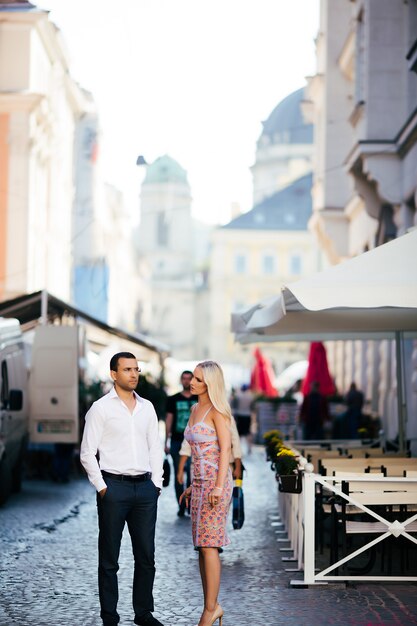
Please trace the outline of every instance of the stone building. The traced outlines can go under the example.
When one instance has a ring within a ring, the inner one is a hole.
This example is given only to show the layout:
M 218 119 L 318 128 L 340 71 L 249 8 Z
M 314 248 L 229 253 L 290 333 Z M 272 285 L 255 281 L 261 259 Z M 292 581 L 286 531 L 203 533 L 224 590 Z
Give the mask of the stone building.
M 310 221 L 310 226 L 329 262 L 334 264 L 395 238 L 416 225 L 417 155 L 417 2 L 413 0 L 321 0 L 320 28 L 317 39 L 317 73 L 309 80 L 304 106 L 306 120 L 314 124 L 313 215 Z M 357 342 L 339 342 L 328 345 L 331 364 L 340 390 L 345 390 L 353 379 L 364 389 L 373 409 L 383 416 L 388 436 L 396 437 L 395 352 L 390 342 Z M 417 415 L 417 344 L 409 341 L 405 343 L 405 356 L 408 367 L 407 397 L 410 415 Z M 409 426 L 408 436 L 417 450 L 417 418 Z
M 99 159 L 100 146 L 99 120 L 92 96 L 85 92 L 91 109 L 82 115 L 77 122 L 75 128 L 74 161 L 74 197 L 72 217 L 72 282 L 71 297 L 76 307 L 107 323 L 108 317 L 109 295 L 108 293 L 109 267 L 105 254 L 101 223 L 104 202 L 103 193 L 103 182 L 100 176 Z
M 263 125 L 263 130 L 257 143 L 256 160 L 252 167 L 254 196 L 254 207 L 248 212 L 236 217 L 229 223 L 216 229 L 213 234 L 209 282 L 211 333 L 210 345 L 211 351 L 223 363 L 235 363 L 249 367 L 252 361 L 253 346 L 242 346 L 234 342 L 230 329 L 230 312 L 238 311 L 263 298 L 275 294 L 281 285 L 316 271 L 318 260 L 314 239 L 308 228 L 308 222 L 311 216 L 311 160 L 313 148 L 312 126 L 303 121 L 301 107 L 304 90 L 300 89 L 287 97 L 275 108 Z M 305 358 L 307 347 L 302 344 L 263 345 L 263 351 L 273 360 L 277 373 L 294 361 Z
M 145 276 L 146 268 L 142 263 L 138 265 L 135 253 L 132 220 L 122 192 L 110 184 L 105 183 L 100 165 L 100 138 L 99 117 L 90 94 L 84 92 L 90 103 L 89 111 L 84 113 L 76 123 L 75 132 L 74 163 L 74 199 L 72 219 L 72 284 L 71 297 L 75 306 L 96 318 L 111 325 L 121 327 L 131 331 L 141 331 L 149 319 L 149 295 Z
M 0 298 L 4 299 L 45 288 L 64 300 L 69 300 L 71 290 L 73 179 L 75 129 L 77 121 L 89 106 L 84 94 L 71 77 L 66 53 L 59 31 L 48 18 L 48 13 L 23 0 L 10 1 L 0 0 Z
M 136 245 L 141 262 L 147 266 L 148 277 L 147 282 L 150 294 L 150 318 L 147 330 L 161 341 L 170 345 L 173 356 L 179 360 L 191 360 L 201 358 L 206 355 L 204 336 L 207 335 L 205 307 L 201 303 L 206 298 L 205 275 L 198 263 L 198 258 L 204 259 L 203 249 L 207 246 L 207 239 L 193 218 L 191 212 L 191 192 L 186 172 L 177 161 L 165 154 L 146 167 L 146 173 L 141 189 L 141 220 Z M 195 249 L 199 245 L 198 255 Z
M 255 206 L 264 199 L 273 195 L 277 190 L 282 188 L 311 171 L 313 148 L 313 128 L 311 124 L 306 124 L 302 115 L 301 105 L 303 98 L 304 89 L 300 89 L 288 95 L 277 105 L 263 124 L 263 129 L 257 143 L 255 161 L 251 168 L 253 180 L 253 202 Z
M 100 140 L 99 117 L 92 95 L 80 87 L 71 76 L 71 70 L 61 33 L 49 18 L 49 13 L 24 0 L 0 1 L 0 300 L 44 289 L 99 319 L 132 331 L 137 330 L 141 298 L 146 298 L 146 286 L 138 270 L 131 276 L 126 269 L 135 265 L 133 242 L 126 210 L 121 193 L 105 184 L 100 169 L 99 148 Z M 119 305 L 123 294 L 124 306 Z
M 317 74 L 310 79 L 305 98 L 305 118 L 315 125 L 315 141 L 312 227 L 332 264 L 404 233 L 417 220 L 415 211 L 417 144 L 416 138 L 417 66 L 415 47 L 416 41 L 417 3 L 399 0 L 322 0 L 320 30 L 317 39 Z

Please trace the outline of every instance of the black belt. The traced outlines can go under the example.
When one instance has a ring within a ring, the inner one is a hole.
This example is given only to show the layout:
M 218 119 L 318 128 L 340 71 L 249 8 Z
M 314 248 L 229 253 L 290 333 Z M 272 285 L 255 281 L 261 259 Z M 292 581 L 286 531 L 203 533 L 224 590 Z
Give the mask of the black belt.
M 127 475 L 115 474 L 102 470 L 103 477 L 107 477 L 116 480 L 120 481 L 137 482 L 142 482 L 150 480 L 153 475 L 149 472 L 137 475 Z

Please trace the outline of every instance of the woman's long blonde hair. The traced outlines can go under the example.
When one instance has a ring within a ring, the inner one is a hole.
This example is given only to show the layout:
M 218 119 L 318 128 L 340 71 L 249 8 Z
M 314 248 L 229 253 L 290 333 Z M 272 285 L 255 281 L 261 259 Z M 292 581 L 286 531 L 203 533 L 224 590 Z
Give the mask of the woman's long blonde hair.
M 207 387 L 209 398 L 215 409 L 221 414 L 230 422 L 231 418 L 231 409 L 227 397 L 223 372 L 221 366 L 216 362 L 211 360 L 207 360 L 197 364 L 197 367 L 202 369 L 204 381 Z

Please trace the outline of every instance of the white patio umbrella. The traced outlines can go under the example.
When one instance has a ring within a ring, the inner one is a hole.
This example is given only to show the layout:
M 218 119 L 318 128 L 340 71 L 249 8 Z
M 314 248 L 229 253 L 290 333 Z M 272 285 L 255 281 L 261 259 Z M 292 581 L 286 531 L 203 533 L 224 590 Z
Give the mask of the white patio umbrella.
M 282 287 L 281 292 L 257 303 L 248 310 L 232 315 L 232 329 L 240 343 L 291 340 L 370 339 L 387 338 L 396 339 L 397 351 L 398 402 L 399 414 L 399 436 L 400 448 L 404 446 L 405 400 L 402 371 L 402 337 L 405 332 L 417 333 L 417 228 L 411 232 L 377 248 L 309 277 Z

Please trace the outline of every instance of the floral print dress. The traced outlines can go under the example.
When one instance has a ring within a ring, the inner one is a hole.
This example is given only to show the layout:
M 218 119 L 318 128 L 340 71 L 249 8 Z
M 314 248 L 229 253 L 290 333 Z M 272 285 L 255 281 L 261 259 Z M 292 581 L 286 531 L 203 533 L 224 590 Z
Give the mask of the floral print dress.
M 212 407 L 210 407 L 201 420 L 193 425 L 188 424 L 184 432 L 185 437 L 191 447 L 193 466 L 193 474 L 191 500 L 191 512 L 193 543 L 197 547 L 219 547 L 228 545 L 230 541 L 226 529 L 226 523 L 232 495 L 232 477 L 230 467 L 217 506 L 211 506 L 208 499 L 210 493 L 215 486 L 219 466 L 220 450 L 215 428 L 208 426 L 204 421 Z

